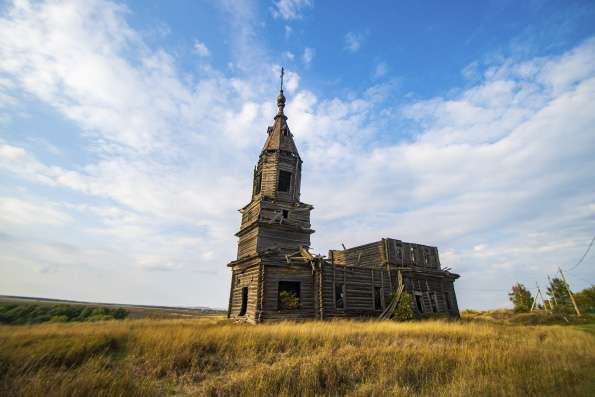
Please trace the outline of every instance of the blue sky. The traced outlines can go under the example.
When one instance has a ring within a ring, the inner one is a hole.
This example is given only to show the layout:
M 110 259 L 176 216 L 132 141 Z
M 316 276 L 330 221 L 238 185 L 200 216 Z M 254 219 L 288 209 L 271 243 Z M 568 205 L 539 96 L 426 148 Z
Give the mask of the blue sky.
M 304 162 L 302 200 L 313 205 L 313 249 L 322 254 L 343 244 L 352 246 L 388 237 L 439 246 L 442 263 L 462 275 L 456 284 L 460 306 L 471 309 L 507 306 L 506 294 L 513 282 L 542 283 L 560 267 L 569 268 L 581 257 L 595 230 L 595 4 L 585 1 L 388 2 L 280 1 L 150 1 L 114 2 L 97 0 L 60 2 L 2 2 L 0 16 L 0 293 L 115 302 L 226 307 L 230 276 L 225 264 L 234 258 L 240 208 L 249 200 L 251 173 L 274 113 L 280 66 L 287 68 L 286 90 L 288 119 Z M 568 275 L 574 289 L 585 288 L 595 279 L 594 255 Z

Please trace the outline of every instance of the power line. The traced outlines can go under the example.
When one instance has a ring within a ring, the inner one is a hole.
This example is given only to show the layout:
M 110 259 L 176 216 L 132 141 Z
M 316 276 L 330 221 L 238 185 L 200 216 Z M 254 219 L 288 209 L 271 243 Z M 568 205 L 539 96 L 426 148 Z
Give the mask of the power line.
M 579 261 L 571 268 L 566 270 L 568 272 L 569 272 L 577 268 L 584 260 L 589 252 L 595 241 L 595 234 L 585 252 Z
M 591 285 L 595 284 L 592 279 L 590 281 L 584 278 L 580 277 L 576 275 L 569 275 L 567 276 L 576 280 L 580 280 L 587 283 Z

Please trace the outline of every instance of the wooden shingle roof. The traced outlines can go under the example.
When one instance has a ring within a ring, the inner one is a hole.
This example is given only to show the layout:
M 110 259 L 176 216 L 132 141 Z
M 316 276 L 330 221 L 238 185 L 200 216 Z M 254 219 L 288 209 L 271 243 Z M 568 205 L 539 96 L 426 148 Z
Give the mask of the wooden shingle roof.
M 277 98 L 278 111 L 273 126 L 268 128 L 268 136 L 263 148 L 263 151 L 283 151 L 294 154 L 299 157 L 299 154 L 292 135 L 287 123 L 287 118 L 284 114 L 283 111 L 285 104 L 285 98 L 281 89 L 280 95 Z

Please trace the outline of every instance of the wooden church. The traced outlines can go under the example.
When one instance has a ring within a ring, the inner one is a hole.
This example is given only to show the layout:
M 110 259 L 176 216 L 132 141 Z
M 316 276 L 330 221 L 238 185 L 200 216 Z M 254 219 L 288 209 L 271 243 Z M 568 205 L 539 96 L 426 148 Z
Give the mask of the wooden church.
M 228 318 L 255 323 L 266 321 L 293 319 L 327 319 L 341 317 L 383 317 L 394 303 L 398 292 L 407 291 L 412 297 L 411 303 L 414 313 L 419 317 L 442 315 L 452 317 L 460 316 L 453 283 L 459 276 L 441 267 L 437 248 L 389 238 L 349 249 L 329 251 L 328 258 L 309 253 L 311 229 L 310 213 L 314 206 L 300 201 L 302 162 L 284 114 L 285 100 L 282 83 L 277 102 L 278 110 L 254 171 L 251 201 L 240 210 L 242 217 L 240 229 L 236 234 L 239 240 L 236 260 L 228 264 L 232 271 Z

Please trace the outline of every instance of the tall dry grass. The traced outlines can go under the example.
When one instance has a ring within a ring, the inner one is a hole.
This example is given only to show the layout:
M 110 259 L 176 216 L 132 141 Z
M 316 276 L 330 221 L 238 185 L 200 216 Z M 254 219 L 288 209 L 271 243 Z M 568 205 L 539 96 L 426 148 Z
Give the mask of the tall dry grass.
M 526 395 L 557 396 L 565 395 L 584 396 L 595 395 L 595 336 L 569 327 L 551 326 L 526 327 L 481 323 L 452 323 L 437 321 L 403 323 L 338 321 L 331 322 L 283 323 L 256 326 L 231 324 L 217 317 L 191 320 L 129 320 L 116 322 L 0 327 L 0 395 L 21 396 L 145 396 L 174 394 L 178 395 L 241 396 L 339 395 L 372 396 L 386 395 L 457 396 L 481 395 L 498 396 Z

